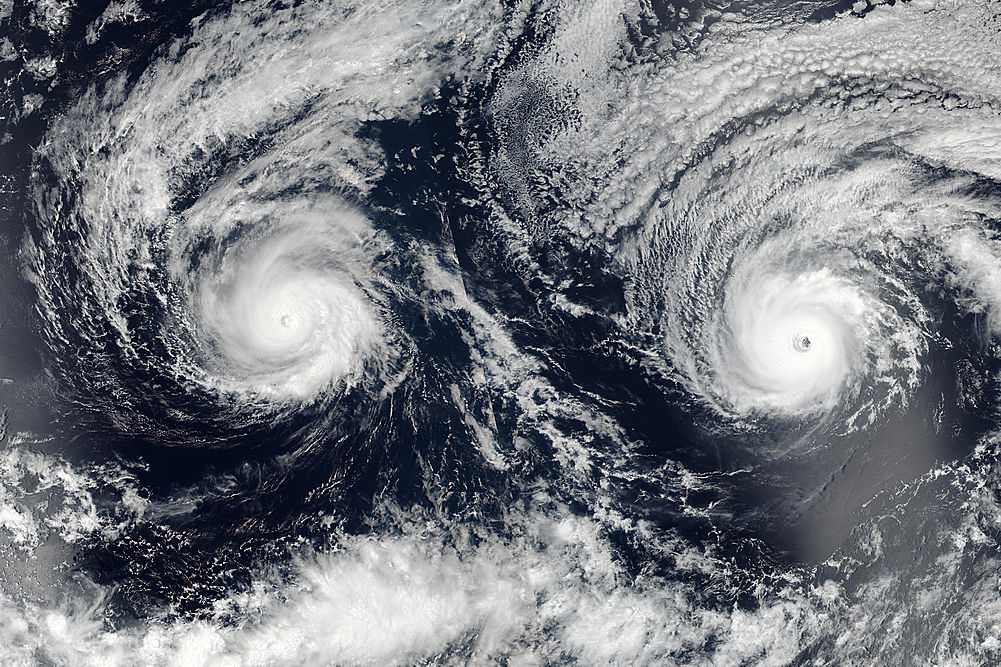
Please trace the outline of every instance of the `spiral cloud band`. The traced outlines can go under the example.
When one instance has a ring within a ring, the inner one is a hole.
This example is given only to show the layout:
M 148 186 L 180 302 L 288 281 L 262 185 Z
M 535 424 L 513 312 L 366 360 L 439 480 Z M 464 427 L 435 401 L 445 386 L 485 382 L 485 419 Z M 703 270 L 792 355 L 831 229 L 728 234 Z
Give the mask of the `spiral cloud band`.
M 584 192 L 582 176 L 607 182 L 600 196 L 574 198 L 575 211 L 561 222 L 569 232 L 586 236 L 599 232 L 611 239 L 630 290 L 628 319 L 663 343 L 664 360 L 695 397 L 729 418 L 784 417 L 839 410 L 847 430 L 873 421 L 892 405 L 900 407 L 922 382 L 923 357 L 938 325 L 933 321 L 944 297 L 968 312 L 996 307 L 998 296 L 982 268 L 998 261 L 999 244 L 986 221 L 997 218 L 997 206 L 985 188 L 996 175 L 996 39 L 978 28 L 991 22 L 989 7 L 933 8 L 915 4 L 829 25 L 809 25 L 797 30 L 753 28 L 730 36 L 725 21 L 706 28 L 692 55 L 668 67 L 655 58 L 635 66 L 627 76 L 559 68 L 547 53 L 532 63 L 553 78 L 552 95 L 563 85 L 593 87 L 593 98 L 609 102 L 579 107 L 579 122 L 539 137 L 538 163 L 503 147 L 496 162 L 499 176 L 516 193 L 519 173 L 508 164 L 517 158 L 528 169 L 546 169 L 552 153 L 575 165 L 559 174 L 558 187 L 570 193 Z M 961 38 L 939 26 L 940 15 L 970 30 Z M 950 295 L 939 292 L 942 284 L 954 286 Z M 515 196 L 520 212 L 530 206 Z
M 384 372 L 392 354 L 374 261 L 391 244 L 349 200 L 359 198 L 382 169 L 371 147 L 351 136 L 370 117 L 413 113 L 413 98 L 427 86 L 420 77 L 434 77 L 433 57 L 406 53 L 406 43 L 429 37 L 417 20 L 404 32 L 368 20 L 368 12 L 307 6 L 280 12 L 230 44 L 227 31 L 257 16 L 255 8 L 235 9 L 228 17 L 198 25 L 189 41 L 175 43 L 159 62 L 132 82 L 122 75 L 91 91 L 63 119 L 40 154 L 36 214 L 46 222 L 26 250 L 53 345 L 73 347 L 71 329 L 109 345 L 87 350 L 92 366 L 82 384 L 106 383 L 128 393 L 132 378 L 121 378 L 123 357 L 135 372 L 164 374 L 170 381 L 224 394 L 237 404 L 260 401 L 312 401 L 326 391 L 353 384 L 367 371 Z M 461 10 L 449 19 L 461 24 Z

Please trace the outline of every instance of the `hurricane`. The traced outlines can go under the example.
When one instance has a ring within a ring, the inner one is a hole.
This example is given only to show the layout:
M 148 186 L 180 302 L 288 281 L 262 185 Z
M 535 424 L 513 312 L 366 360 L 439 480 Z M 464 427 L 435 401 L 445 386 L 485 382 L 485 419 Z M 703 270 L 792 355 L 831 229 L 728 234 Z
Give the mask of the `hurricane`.
M 1001 6 L 978 0 L 762 3 L 632 1 L 199 2 L 185 9 L 132 1 L 89 7 L 66 0 L 26 0 L 0 10 L 0 57 L 5 77 L 0 263 L 4 280 L 0 393 L 0 660 L 12 664 L 942 664 L 989 664 L 1001 659 L 998 599 L 1001 358 Z

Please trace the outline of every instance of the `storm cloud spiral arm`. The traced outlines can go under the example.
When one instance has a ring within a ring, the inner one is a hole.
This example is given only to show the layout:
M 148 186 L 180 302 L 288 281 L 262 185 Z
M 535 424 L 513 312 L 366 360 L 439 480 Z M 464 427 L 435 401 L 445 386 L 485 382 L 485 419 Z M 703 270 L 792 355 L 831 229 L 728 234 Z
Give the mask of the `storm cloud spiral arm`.
M 294 37 L 268 32 L 267 46 L 253 51 L 254 59 L 234 61 L 231 76 L 206 84 L 219 53 L 193 49 L 174 63 L 147 72 L 133 85 L 119 78 L 82 102 L 42 153 L 42 167 L 52 170 L 57 186 L 39 185 L 38 215 L 49 220 L 42 239 L 29 247 L 47 318 L 56 319 L 50 329 L 104 327 L 119 338 L 116 352 L 141 364 L 151 363 L 147 351 L 134 348 L 135 328 L 160 325 L 154 336 L 164 357 L 157 360 L 183 384 L 197 384 L 248 400 L 292 398 L 308 400 L 337 383 L 349 383 L 384 343 L 378 303 L 373 301 L 374 255 L 384 249 L 366 217 L 347 201 L 352 182 L 364 178 L 345 165 L 353 157 L 332 141 L 318 150 L 318 133 L 346 131 L 328 116 L 337 109 L 343 126 L 357 121 L 356 111 L 328 89 L 352 78 L 349 63 L 332 72 L 314 57 L 319 51 L 333 57 L 328 45 L 314 37 L 290 57 L 310 64 L 295 80 L 253 61 L 270 59 Z M 70 234 L 78 234 L 83 244 L 61 263 L 56 260 Z M 240 156 L 240 164 L 214 175 L 229 152 Z M 162 322 L 141 318 L 144 306 L 162 310 Z M 66 281 L 66 262 L 73 262 L 80 275 L 78 284 Z M 64 308 L 80 297 L 87 297 L 77 312 Z M 259 132 L 266 135 L 260 146 L 247 146 Z M 160 94 L 169 82 L 177 95 Z M 194 40 L 213 39 L 211 28 Z M 255 93 L 268 86 L 268 97 Z
M 967 309 L 989 308 L 998 296 L 982 278 L 982 265 L 997 256 L 997 244 L 986 222 L 996 217 L 996 206 L 986 187 L 995 174 L 985 149 L 995 140 L 995 109 L 984 82 L 994 79 L 993 41 L 968 36 L 961 51 L 921 9 L 910 7 L 831 25 L 809 26 L 799 31 L 750 32 L 728 41 L 724 31 L 705 37 L 698 56 L 668 68 L 655 61 L 648 76 L 603 82 L 612 110 L 588 117 L 544 145 L 572 145 L 568 136 L 607 132 L 598 144 L 614 147 L 613 157 L 575 150 L 573 177 L 607 173 L 610 186 L 597 197 L 580 201 L 579 225 L 599 220 L 605 234 L 615 238 L 622 274 L 632 278 L 629 317 L 664 339 L 664 354 L 696 397 L 731 415 L 797 415 L 815 410 L 850 407 L 861 383 L 876 385 L 867 412 L 894 396 L 902 402 L 919 382 L 923 352 L 935 334 L 928 301 L 951 297 Z M 964 18 L 976 26 L 988 19 L 974 6 Z M 640 172 L 657 178 L 636 179 Z
M 999 660 L 998 375 L 1001 370 L 1001 19 L 994 3 L 916 0 L 891 4 L 590 2 L 204 3 L 181 11 L 137 1 L 88 10 L 65 1 L 0 7 L 0 55 L 21 86 L 2 147 L 9 160 L 1 262 L 12 287 L 3 304 L 24 340 L 0 348 L 4 413 L 0 471 L 0 602 L 0 659 L 15 664 L 756 663 L 986 663 Z

